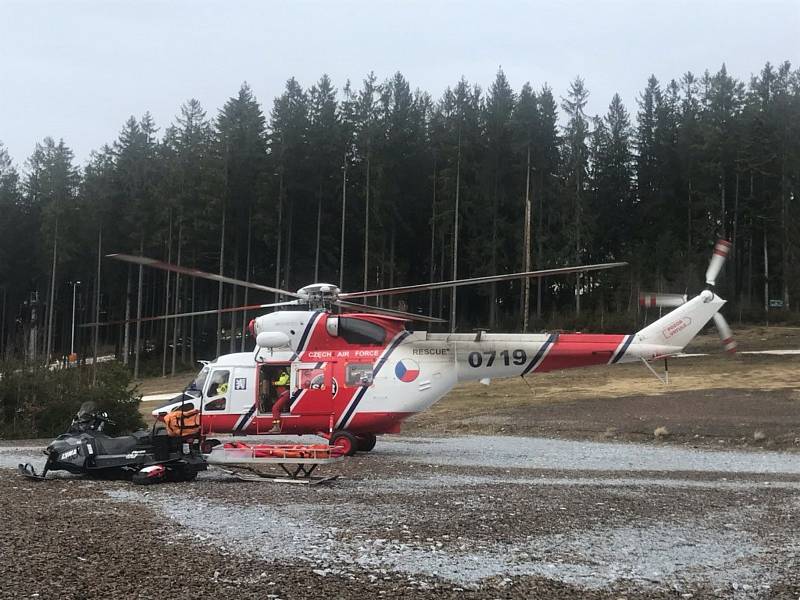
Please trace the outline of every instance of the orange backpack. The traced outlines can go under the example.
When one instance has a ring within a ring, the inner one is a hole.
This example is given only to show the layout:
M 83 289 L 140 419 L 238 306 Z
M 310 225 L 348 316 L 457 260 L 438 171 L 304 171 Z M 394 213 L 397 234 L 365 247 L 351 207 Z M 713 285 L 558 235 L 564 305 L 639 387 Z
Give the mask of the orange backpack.
M 164 417 L 164 422 L 169 436 L 174 437 L 183 437 L 195 435 L 200 432 L 200 411 L 196 409 L 185 411 L 178 410 L 168 413 Z

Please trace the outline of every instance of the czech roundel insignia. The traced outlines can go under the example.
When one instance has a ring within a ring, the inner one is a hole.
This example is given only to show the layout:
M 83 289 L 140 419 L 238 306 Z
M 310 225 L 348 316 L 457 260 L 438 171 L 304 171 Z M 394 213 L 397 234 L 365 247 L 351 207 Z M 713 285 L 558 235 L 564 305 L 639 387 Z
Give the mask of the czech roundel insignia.
M 395 373 L 398 379 L 403 382 L 413 382 L 418 377 L 420 370 L 418 363 L 410 359 L 404 359 L 397 362 L 395 369 Z

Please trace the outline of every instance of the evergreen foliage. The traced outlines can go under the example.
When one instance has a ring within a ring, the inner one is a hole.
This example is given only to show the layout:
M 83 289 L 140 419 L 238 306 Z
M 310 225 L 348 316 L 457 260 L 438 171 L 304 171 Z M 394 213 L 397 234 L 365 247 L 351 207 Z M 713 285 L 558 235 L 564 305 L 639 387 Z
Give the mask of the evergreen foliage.
M 326 74 L 306 90 L 292 77 L 266 114 L 247 83 L 211 119 L 196 98 L 182 104 L 173 123 L 160 130 L 149 114 L 126 120 L 117 139 L 95 152 L 81 169 L 64 141 L 42 140 L 21 170 L 0 145 L 0 290 L 4 303 L 0 344 L 3 356 L 44 363 L 68 352 L 71 321 L 71 281 L 78 281 L 77 322 L 133 319 L 139 311 L 145 316 L 274 301 L 275 296 L 146 270 L 139 290 L 138 269 L 103 259 L 97 278 L 97 255 L 125 251 L 293 290 L 319 279 L 354 290 L 518 271 L 524 267 L 525 193 L 531 198 L 531 265 L 537 269 L 585 262 L 630 261 L 628 269 L 532 283 L 531 331 L 549 326 L 628 330 L 636 325 L 636 294 L 641 290 L 697 291 L 715 238 L 731 238 L 736 250 L 718 287 L 739 318 L 764 319 L 768 300 L 783 300 L 783 308 L 771 310 L 770 319 L 788 318 L 800 293 L 800 72 L 787 63 L 766 66 L 745 84 L 725 69 L 661 82 L 651 75 L 633 107 L 614 94 L 605 115 L 586 115 L 588 85 L 577 77 L 558 101 L 549 86 L 514 88 L 501 69 L 485 91 L 462 78 L 435 100 L 397 73 L 382 82 L 372 72 L 359 84 L 337 88 Z M 221 351 L 246 349 L 248 312 L 142 323 L 138 340 L 144 370 L 186 365 Z M 522 281 L 458 291 L 457 328 L 481 327 L 513 331 L 521 329 Z M 452 297 L 449 291 L 379 300 L 385 305 L 448 316 Z M 126 359 L 137 339 L 132 326 L 116 325 L 100 329 L 100 350 Z M 79 354 L 92 355 L 93 330 L 79 329 Z M 345 262 L 340 264 L 343 220 Z

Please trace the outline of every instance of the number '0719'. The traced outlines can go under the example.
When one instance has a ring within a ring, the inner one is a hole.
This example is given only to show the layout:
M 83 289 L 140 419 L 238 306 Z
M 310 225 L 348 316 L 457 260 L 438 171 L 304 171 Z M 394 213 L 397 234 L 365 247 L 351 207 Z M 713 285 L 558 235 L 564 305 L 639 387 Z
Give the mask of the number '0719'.
M 504 350 L 499 352 L 493 351 L 486 351 L 482 352 L 474 351 L 468 354 L 468 363 L 470 367 L 474 368 L 494 366 L 495 362 L 501 363 L 505 366 L 512 364 L 520 366 L 526 363 L 528 357 L 524 349 L 516 349 L 512 351 Z

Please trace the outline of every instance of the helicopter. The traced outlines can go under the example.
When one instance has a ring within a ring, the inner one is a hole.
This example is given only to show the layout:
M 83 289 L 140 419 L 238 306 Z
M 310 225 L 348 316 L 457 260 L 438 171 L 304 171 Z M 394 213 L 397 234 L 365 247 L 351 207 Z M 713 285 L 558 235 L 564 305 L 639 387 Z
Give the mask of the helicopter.
M 437 333 L 413 330 L 412 322 L 446 322 L 435 317 L 362 304 L 353 300 L 527 278 L 533 278 L 621 267 L 628 263 L 609 263 L 560 268 L 346 293 L 333 284 L 316 283 L 292 292 L 181 266 L 146 257 L 123 254 L 108 255 L 113 259 L 273 293 L 292 299 L 286 301 L 222 309 L 226 312 L 272 308 L 281 308 L 250 320 L 249 329 L 256 342 L 254 352 L 229 353 L 207 363 L 183 394 L 151 412 L 156 419 L 188 405 L 201 410 L 202 435 L 319 434 L 347 455 L 374 449 L 378 435 L 399 432 L 403 421 L 435 404 L 459 383 L 476 380 L 489 385 L 492 379 L 516 377 L 564 369 L 641 361 L 645 364 L 680 353 L 711 319 L 715 320 L 724 344 L 731 344 L 730 329 L 719 311 L 726 302 L 714 292 L 715 281 L 732 246 L 722 239 L 716 245 L 706 273 L 706 288 L 691 299 L 682 296 L 680 302 L 667 298 L 672 310 L 634 334 L 548 333 L 541 334 L 477 333 Z M 146 318 L 151 320 L 220 312 L 213 310 Z

